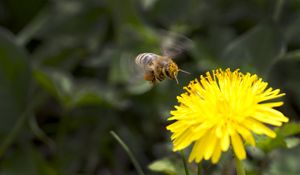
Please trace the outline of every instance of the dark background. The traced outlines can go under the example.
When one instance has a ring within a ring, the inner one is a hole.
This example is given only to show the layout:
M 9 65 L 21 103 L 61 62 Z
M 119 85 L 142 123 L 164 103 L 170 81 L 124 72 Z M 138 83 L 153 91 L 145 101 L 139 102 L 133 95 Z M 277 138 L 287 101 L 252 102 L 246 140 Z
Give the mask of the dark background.
M 108 175 L 137 174 L 127 154 L 109 133 L 110 129 L 119 134 L 131 149 L 147 174 L 157 174 L 153 171 L 164 171 L 172 175 L 171 166 L 181 170 L 177 154 L 171 152 L 170 133 L 164 128 L 168 123 L 169 112 L 177 102 L 176 96 L 183 92 L 182 87 L 191 80 L 212 69 L 229 67 L 233 70 L 239 67 L 242 72 L 257 74 L 275 88 L 280 88 L 287 95 L 283 98 L 285 105 L 280 110 L 292 121 L 279 136 L 276 141 L 266 140 L 258 141 L 259 150 L 248 149 L 249 158 L 245 162 L 248 174 L 284 175 L 295 175 L 300 173 L 299 161 L 300 157 L 299 137 L 295 134 L 299 132 L 299 125 L 295 123 L 300 119 L 300 0 L 294 0 L 177 0 L 25 0 L 0 0 L 0 165 L 0 175 L 86 175 L 91 174 Z M 192 75 L 179 74 L 179 86 L 175 81 L 167 80 L 153 87 L 137 78 L 131 71 L 134 65 L 130 63 L 138 53 L 147 52 L 161 53 L 161 44 L 169 33 L 175 33 L 190 39 L 184 53 L 179 55 L 175 60 L 182 69 L 189 71 Z M 211 174 L 233 174 L 233 167 L 226 159 L 226 154 L 217 166 L 205 162 L 205 170 Z M 157 164 L 167 166 L 163 168 L 151 166 L 147 168 L 150 163 L 159 159 L 165 160 Z M 192 163 L 191 170 L 195 168 Z

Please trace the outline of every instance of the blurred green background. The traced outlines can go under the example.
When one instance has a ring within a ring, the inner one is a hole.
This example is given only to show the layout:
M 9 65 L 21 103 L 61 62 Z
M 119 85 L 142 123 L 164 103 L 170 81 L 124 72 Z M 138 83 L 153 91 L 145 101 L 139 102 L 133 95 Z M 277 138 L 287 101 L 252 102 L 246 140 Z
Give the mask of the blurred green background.
M 281 175 L 300 175 L 300 154 L 299 137 L 300 95 L 300 6 L 299 0 L 168 0 L 28 0 L 0 0 L 0 7 L 0 175 L 110 175 L 137 174 L 127 154 L 109 133 L 110 129 L 119 134 L 131 149 L 147 174 L 181 174 L 182 166 L 176 154 L 171 151 L 170 133 L 165 129 L 169 112 L 177 102 L 175 97 L 184 91 L 182 87 L 201 74 L 215 68 L 239 68 L 244 72 L 248 71 L 257 74 L 275 88 L 279 88 L 286 93 L 284 107 L 280 108 L 292 122 L 276 132 L 280 135 L 275 140 L 261 139 L 258 144 L 259 149 L 248 149 L 249 158 L 245 163 L 248 174 Z M 132 73 L 132 65 L 128 61 L 133 60 L 137 54 L 144 52 L 152 52 L 160 54 L 161 45 L 169 31 L 190 38 L 191 46 L 175 60 L 182 69 L 189 71 L 192 75 L 178 74 L 180 85 L 168 79 L 153 87 L 138 80 Z M 234 174 L 233 164 L 227 163 L 225 154 L 219 165 L 214 166 L 205 161 L 204 169 L 209 174 L 220 174 L 229 175 Z M 196 167 L 192 163 L 191 170 Z

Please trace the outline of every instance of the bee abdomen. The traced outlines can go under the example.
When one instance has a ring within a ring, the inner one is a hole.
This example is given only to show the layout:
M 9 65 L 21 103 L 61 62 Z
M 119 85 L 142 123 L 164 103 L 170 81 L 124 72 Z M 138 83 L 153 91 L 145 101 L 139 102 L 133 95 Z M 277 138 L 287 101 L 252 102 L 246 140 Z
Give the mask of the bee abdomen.
M 135 61 L 137 65 L 145 66 L 148 65 L 152 64 L 153 60 L 154 59 L 158 57 L 158 55 L 151 53 L 141 53 L 143 54 L 139 54 L 136 58 Z

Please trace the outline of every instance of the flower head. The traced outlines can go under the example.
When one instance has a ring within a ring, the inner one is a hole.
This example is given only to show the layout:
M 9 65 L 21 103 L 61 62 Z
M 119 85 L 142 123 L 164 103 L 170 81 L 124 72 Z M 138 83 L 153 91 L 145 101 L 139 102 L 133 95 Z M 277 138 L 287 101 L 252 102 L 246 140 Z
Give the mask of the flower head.
M 255 141 L 253 134 L 263 134 L 272 138 L 276 137 L 275 132 L 265 125 L 281 126 L 283 122 L 287 122 L 289 120 L 282 113 L 272 108 L 282 106 L 284 102 L 272 100 L 285 95 L 278 89 L 267 88 L 268 83 L 265 82 L 255 74 L 253 76 L 249 73 L 244 74 L 236 70 L 232 72 L 230 69 L 223 70 L 219 69 L 211 73 L 207 72 L 205 76 L 201 76 L 200 80 L 196 79 L 190 82 L 189 86 L 183 88 L 188 91 L 177 97 L 179 105 L 175 106 L 175 110 L 171 111 L 171 117 L 167 120 L 176 120 L 166 128 L 172 132 L 173 150 L 176 151 L 184 149 L 194 142 L 192 150 L 189 157 L 190 162 L 194 160 L 199 163 L 202 159 L 209 160 L 210 158 L 213 163 L 217 163 L 220 159 L 221 153 L 227 151 L 231 144 L 236 157 L 241 160 L 246 158 L 246 154 L 244 146 L 245 142 L 255 147 Z

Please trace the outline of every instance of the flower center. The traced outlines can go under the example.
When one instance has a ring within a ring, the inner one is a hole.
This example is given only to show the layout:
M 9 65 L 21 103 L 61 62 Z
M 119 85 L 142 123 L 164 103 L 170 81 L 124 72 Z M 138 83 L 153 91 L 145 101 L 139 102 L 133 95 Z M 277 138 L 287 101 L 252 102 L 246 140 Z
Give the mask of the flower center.
M 216 102 L 216 110 L 218 118 L 219 119 L 221 120 L 242 122 L 245 118 L 245 117 L 249 115 L 249 111 L 247 107 L 243 105 L 238 105 L 234 103 L 233 103 L 232 99 L 231 101 L 224 98 L 218 98 Z

